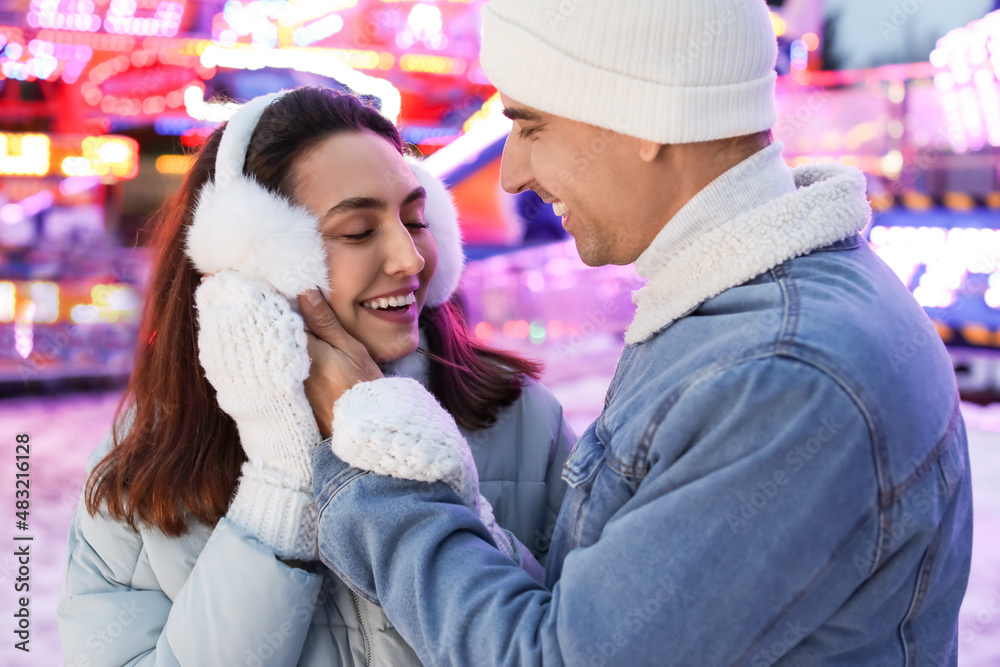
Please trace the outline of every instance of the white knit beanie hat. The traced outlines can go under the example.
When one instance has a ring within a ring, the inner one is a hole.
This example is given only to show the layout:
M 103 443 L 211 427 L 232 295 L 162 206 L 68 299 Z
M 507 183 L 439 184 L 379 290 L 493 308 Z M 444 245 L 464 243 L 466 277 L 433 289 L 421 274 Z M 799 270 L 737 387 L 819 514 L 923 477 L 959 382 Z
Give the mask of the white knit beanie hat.
M 777 45 L 765 0 L 492 0 L 483 7 L 482 67 L 496 88 L 516 101 L 548 113 L 663 144 L 705 141 L 744 135 L 772 128 L 776 121 L 774 92 Z

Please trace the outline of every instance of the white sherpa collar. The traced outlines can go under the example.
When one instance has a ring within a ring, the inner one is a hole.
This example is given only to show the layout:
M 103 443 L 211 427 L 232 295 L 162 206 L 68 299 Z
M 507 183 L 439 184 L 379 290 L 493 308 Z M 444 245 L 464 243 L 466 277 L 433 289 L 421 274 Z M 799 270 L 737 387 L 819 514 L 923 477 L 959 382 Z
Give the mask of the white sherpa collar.
M 691 200 L 664 228 L 635 264 L 638 272 L 650 282 L 632 295 L 637 307 L 635 317 L 625 333 L 626 344 L 642 343 L 703 302 L 749 280 L 790 259 L 845 238 L 864 229 L 870 219 L 870 207 L 865 196 L 865 179 L 861 170 L 837 165 L 809 165 L 790 171 L 781 160 L 781 144 L 774 144 L 719 177 Z M 795 189 L 789 189 L 782 173 L 791 173 Z
M 186 252 L 199 272 L 209 274 L 231 269 L 269 284 L 290 299 L 318 286 L 326 293 L 328 285 L 328 269 L 317 219 L 306 209 L 270 192 L 243 174 L 245 156 L 253 132 L 266 107 L 281 96 L 282 92 L 258 97 L 244 105 L 228 122 L 219 145 L 214 180 L 200 191 L 186 242 Z M 464 264 L 457 214 L 450 194 L 442 182 L 415 161 L 407 161 L 426 193 L 425 218 L 438 249 L 438 266 L 429 284 L 425 305 L 433 307 L 446 302 L 457 288 Z

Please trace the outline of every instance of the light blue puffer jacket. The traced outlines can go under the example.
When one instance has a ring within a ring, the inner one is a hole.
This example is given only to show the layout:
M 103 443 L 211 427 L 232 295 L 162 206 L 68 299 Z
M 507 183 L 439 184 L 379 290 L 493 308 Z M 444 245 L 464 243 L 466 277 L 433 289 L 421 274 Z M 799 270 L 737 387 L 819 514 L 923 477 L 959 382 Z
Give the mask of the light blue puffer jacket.
M 286 566 L 258 542 L 243 535 L 223 517 L 214 528 L 194 521 L 185 537 L 169 538 L 153 528 L 136 531 L 103 515 L 91 518 L 81 501 L 69 531 L 66 569 L 57 615 L 66 665 L 225 667 L 376 665 L 403 667 L 421 663 L 379 607 L 354 594 L 336 576 L 317 563 L 317 574 Z M 563 419 L 561 406 L 543 386 L 532 382 L 489 430 L 462 433 L 468 438 L 479 473 L 481 492 L 493 506 L 496 519 L 543 563 L 566 486 L 559 473 L 576 438 Z M 109 435 L 88 460 L 88 473 L 111 448 Z M 397 372 L 422 379 L 419 368 Z

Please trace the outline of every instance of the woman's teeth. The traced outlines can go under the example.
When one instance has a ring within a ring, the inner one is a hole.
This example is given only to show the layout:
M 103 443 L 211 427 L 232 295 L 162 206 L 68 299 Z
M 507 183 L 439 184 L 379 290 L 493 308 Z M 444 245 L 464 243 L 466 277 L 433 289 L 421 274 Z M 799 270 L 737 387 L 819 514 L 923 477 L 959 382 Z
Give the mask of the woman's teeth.
M 552 202 L 552 208 L 556 216 L 563 217 L 569 213 L 569 209 L 567 205 L 560 201 Z
M 413 293 L 397 297 L 396 296 L 383 298 L 373 299 L 362 303 L 362 306 L 373 310 L 407 306 L 411 304 L 415 303 L 415 297 Z

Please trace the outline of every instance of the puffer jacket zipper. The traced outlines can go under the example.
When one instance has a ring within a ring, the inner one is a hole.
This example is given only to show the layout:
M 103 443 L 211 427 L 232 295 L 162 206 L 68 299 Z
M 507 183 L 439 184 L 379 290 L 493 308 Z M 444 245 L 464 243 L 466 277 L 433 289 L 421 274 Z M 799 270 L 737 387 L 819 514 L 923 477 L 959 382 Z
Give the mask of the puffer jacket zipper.
M 366 626 L 365 620 L 358 595 L 352 590 L 351 593 L 358 616 L 359 620 L 359 625 L 362 637 L 364 641 L 365 649 L 365 663 L 366 667 L 371 667 L 371 647 Z

